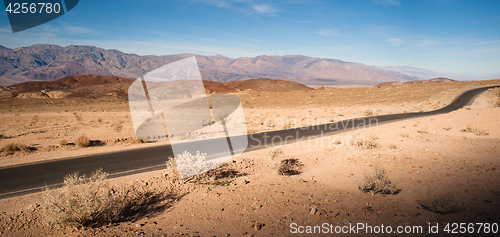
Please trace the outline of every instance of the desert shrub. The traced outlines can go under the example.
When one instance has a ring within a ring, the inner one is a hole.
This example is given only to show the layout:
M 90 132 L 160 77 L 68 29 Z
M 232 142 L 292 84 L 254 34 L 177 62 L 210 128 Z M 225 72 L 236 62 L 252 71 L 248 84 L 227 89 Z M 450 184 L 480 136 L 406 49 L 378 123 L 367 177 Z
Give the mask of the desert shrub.
M 278 170 L 282 159 L 283 159 L 284 155 L 284 154 L 281 148 L 279 147 L 274 147 L 268 152 L 268 156 L 270 159 L 269 167 L 274 170 Z
M 59 143 L 61 146 L 66 146 L 68 143 L 66 139 L 61 139 Z
M 406 132 L 401 132 L 400 135 L 400 137 L 405 138 L 409 138 L 409 133 L 405 131 Z
M 340 112 L 339 112 L 335 115 L 338 116 L 344 116 L 344 114 Z
M 285 156 L 281 148 L 277 147 L 275 147 L 268 152 L 268 156 L 270 160 L 269 167 L 274 170 L 275 170 L 276 174 L 281 175 L 293 175 L 298 174 L 300 173 L 299 169 L 303 166 L 301 162 L 299 160 L 295 159 L 285 159 L 284 160 Z
M 473 133 L 478 136 L 486 136 L 490 134 L 486 131 L 486 130 L 479 127 L 474 127 L 470 125 L 467 126 L 467 127 L 461 130 L 462 132 Z
M 379 147 L 379 144 L 377 140 L 379 139 L 377 134 L 372 134 L 366 139 L 358 133 L 354 133 L 349 139 L 349 144 L 355 146 L 359 147 L 357 148 L 370 149 L 374 149 Z
M 81 147 L 87 147 L 91 145 L 91 141 L 90 140 L 87 136 L 83 135 L 81 135 L 81 136 L 77 138 L 76 143 L 78 145 Z
M 365 116 L 372 116 L 373 115 L 373 111 L 370 109 L 367 109 L 363 110 L 364 117 Z
M 341 145 L 343 143 L 343 139 L 338 137 L 335 137 L 333 143 L 335 145 Z
M 116 187 L 110 186 L 107 181 L 107 174 L 101 170 L 97 170 L 90 177 L 80 176 L 76 173 L 65 177 L 63 187 L 56 189 L 45 188 L 43 195 L 44 201 L 42 207 L 44 213 L 44 217 L 47 223 L 54 226 L 98 227 L 106 224 L 113 223 L 124 220 L 129 220 L 141 215 L 139 214 L 156 209 L 160 201 L 176 195 L 176 189 L 171 185 L 164 183 L 161 191 L 154 191 L 154 188 L 146 182 L 136 182 L 123 185 Z
M 199 151 L 194 155 L 185 150 L 182 154 L 178 154 L 174 160 L 176 164 L 177 170 L 179 174 L 182 179 L 201 174 L 208 171 L 218 167 L 222 165 L 222 162 L 217 162 L 207 159 L 206 153 L 200 153 Z
M 396 185 L 392 183 L 389 179 L 385 177 L 385 170 L 383 169 L 377 168 L 373 173 L 369 174 L 365 174 L 364 178 L 358 185 L 359 190 L 366 193 L 368 192 L 372 194 L 372 195 L 377 194 L 395 194 L 399 193 L 402 189 L 396 189 Z
M 15 152 L 19 151 L 28 152 L 32 150 L 32 148 L 23 144 L 19 143 L 10 143 L 2 147 L 0 151 L 5 152 Z
M 77 174 L 69 175 L 64 178 L 64 184 L 62 188 L 53 190 L 46 188 L 44 192 L 44 204 L 43 206 L 48 223 L 52 225 L 69 226 L 77 226 L 92 227 L 99 226 L 119 220 L 121 213 L 127 204 L 128 194 L 129 190 L 110 188 L 106 181 L 107 174 L 101 170 L 97 170 L 91 177 L 81 176 Z
M 147 140 L 142 139 L 144 138 L 133 137 L 130 141 L 130 142 L 135 144 L 136 143 L 147 143 Z
M 426 125 L 425 127 L 418 130 L 417 132 L 423 134 L 427 134 L 428 133 L 428 129 Z
M 283 176 L 290 175 L 295 175 L 300 173 L 299 169 L 304 165 L 297 159 L 284 159 L 280 161 L 277 167 L 276 172 L 279 175 L 285 175 Z
M 398 147 L 394 144 L 390 144 L 389 147 L 391 149 L 397 149 Z
M 433 195 L 429 195 L 421 201 L 420 202 L 419 204 L 426 209 L 436 213 L 443 214 L 458 212 L 462 210 L 462 206 L 459 201 L 455 199 L 453 193 L 438 193 Z
M 104 121 L 103 120 L 102 118 L 97 118 L 98 123 L 100 124 Z

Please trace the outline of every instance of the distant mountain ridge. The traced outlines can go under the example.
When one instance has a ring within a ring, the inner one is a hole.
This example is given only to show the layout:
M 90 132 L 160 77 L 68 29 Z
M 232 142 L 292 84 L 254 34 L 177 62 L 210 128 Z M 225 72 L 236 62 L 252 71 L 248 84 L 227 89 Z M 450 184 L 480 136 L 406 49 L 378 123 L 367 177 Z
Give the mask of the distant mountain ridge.
M 381 83 L 375 86 L 394 86 L 403 85 L 422 84 L 441 83 L 446 83 L 455 82 L 459 82 L 456 80 L 445 78 L 432 78 L 434 79 L 424 80 L 417 80 L 405 82 L 387 82 Z
M 134 79 L 160 66 L 191 56 L 196 56 L 203 80 L 222 82 L 261 78 L 280 79 L 292 81 L 307 85 L 375 85 L 379 83 L 390 81 L 410 81 L 417 78 L 400 73 L 362 64 L 332 59 L 315 58 L 297 55 L 273 56 L 259 56 L 252 58 L 243 57 L 234 59 L 219 55 L 213 56 L 208 56 L 185 54 L 156 56 L 152 55 L 144 56 L 129 54 L 116 50 L 107 50 L 92 46 L 70 46 L 44 45 L 40 44 L 27 47 L 12 49 L 0 46 L 0 85 L 10 85 L 33 80 L 51 81 L 68 76 L 80 74 L 89 74 L 103 76 L 114 76 Z

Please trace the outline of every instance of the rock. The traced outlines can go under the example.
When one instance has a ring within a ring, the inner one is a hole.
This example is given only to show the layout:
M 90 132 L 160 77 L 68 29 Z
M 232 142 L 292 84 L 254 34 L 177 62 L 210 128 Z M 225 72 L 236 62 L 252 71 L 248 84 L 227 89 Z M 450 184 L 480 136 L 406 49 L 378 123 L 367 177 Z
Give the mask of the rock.
M 310 215 L 312 215 L 316 214 L 317 210 L 316 208 L 312 208 L 310 211 Z
M 245 185 L 249 183 L 250 182 L 244 179 L 242 180 L 240 180 L 239 183 L 241 185 Z
M 259 231 L 263 226 L 263 224 L 258 223 L 254 225 L 253 226 L 254 230 Z

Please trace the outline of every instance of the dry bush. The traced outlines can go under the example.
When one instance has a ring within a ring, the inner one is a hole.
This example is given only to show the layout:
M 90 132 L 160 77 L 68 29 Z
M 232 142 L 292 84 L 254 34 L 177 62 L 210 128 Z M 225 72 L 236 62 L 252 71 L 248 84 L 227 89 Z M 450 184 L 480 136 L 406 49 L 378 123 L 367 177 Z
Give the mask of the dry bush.
M 61 139 L 59 143 L 61 146 L 66 146 L 68 143 L 66 139 Z
M 455 199 L 453 193 L 438 193 L 433 195 L 429 195 L 421 201 L 420 202 L 419 204 L 426 209 L 436 213 L 443 214 L 458 212 L 462 210 L 462 205 L 459 201 Z
M 169 180 L 175 182 L 186 183 L 190 182 L 191 183 L 199 183 L 222 184 L 225 182 L 220 180 L 226 178 L 233 178 L 241 174 L 238 172 L 232 169 L 226 164 L 219 167 L 214 168 L 202 173 L 188 177 L 182 180 L 181 176 L 178 170 L 176 159 L 170 156 L 166 162 L 166 170 L 165 177 Z
M 81 147 L 88 147 L 92 144 L 91 143 L 90 139 L 86 136 L 85 135 L 81 135 L 81 136 L 77 138 L 76 143 L 78 145 Z
M 199 151 L 194 155 L 185 150 L 182 154 L 178 154 L 171 162 L 175 162 L 178 173 L 182 179 L 189 178 L 206 172 L 216 168 L 222 165 L 223 163 L 207 159 L 206 153 L 200 153 Z
M 366 139 L 359 133 L 354 133 L 349 139 L 349 144 L 355 146 L 359 148 L 368 149 L 374 149 L 379 147 L 379 144 L 377 140 L 379 139 L 378 135 L 376 134 L 372 134 Z
M 417 132 L 423 134 L 427 134 L 428 133 L 428 129 L 426 125 L 425 127 L 418 130 Z
M 269 167 L 274 170 L 278 170 L 281 162 L 282 159 L 283 161 L 284 155 L 284 154 L 281 148 L 279 147 L 273 147 L 268 153 L 268 155 L 270 159 Z
M 478 136 L 486 136 L 490 134 L 486 131 L 486 130 L 479 127 L 474 127 L 470 125 L 467 126 L 467 127 L 461 130 L 462 132 L 473 133 Z
M 363 110 L 364 117 L 365 116 L 372 116 L 373 115 L 373 111 L 370 109 L 367 109 Z
M 19 151 L 27 152 L 32 151 L 33 148 L 30 147 L 20 143 L 9 143 L 0 149 L 1 152 L 6 152 L 13 153 Z
M 275 170 L 276 174 L 281 175 L 295 175 L 300 173 L 299 169 L 304 165 L 298 160 L 296 159 L 284 159 L 285 156 L 281 148 L 277 147 L 275 147 L 268 152 L 268 155 L 270 159 L 269 167 L 274 170 Z
M 409 138 L 409 133 L 405 131 L 406 132 L 401 132 L 400 135 L 402 138 Z
M 398 194 L 402 189 L 396 189 L 396 185 L 392 183 L 389 179 L 385 177 L 385 170 L 378 168 L 371 174 L 366 174 L 362 182 L 358 183 L 358 188 L 363 192 L 370 192 L 372 195 L 377 194 Z
M 107 174 L 101 170 L 98 170 L 89 177 L 83 176 L 76 174 L 65 176 L 63 187 L 56 189 L 52 189 L 46 188 L 43 193 L 44 201 L 42 207 L 45 213 L 45 218 L 48 224 L 60 226 L 95 227 L 124 220 L 129 220 L 140 216 L 159 208 L 158 203 L 176 195 L 174 186 L 162 184 L 161 192 L 153 190 L 152 186 L 147 183 L 136 182 L 116 187 L 110 186 L 107 181 Z
M 130 143 L 135 143 L 133 144 L 138 143 L 146 143 L 149 141 L 142 139 L 144 138 L 133 137 L 130 141 Z
M 397 149 L 398 147 L 394 144 L 390 144 L 389 147 L 391 149 Z
M 176 181 L 181 179 L 181 178 L 177 169 L 177 166 L 175 158 L 171 157 L 168 157 L 168 159 L 166 162 L 166 172 L 165 177 L 166 177 L 171 180 Z

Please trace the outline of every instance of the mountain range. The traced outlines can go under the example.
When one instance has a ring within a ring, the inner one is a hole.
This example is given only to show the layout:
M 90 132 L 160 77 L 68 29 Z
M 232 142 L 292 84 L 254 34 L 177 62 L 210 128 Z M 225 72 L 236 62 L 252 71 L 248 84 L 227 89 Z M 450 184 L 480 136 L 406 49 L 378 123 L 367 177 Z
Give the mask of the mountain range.
M 384 82 L 393 81 L 404 82 L 419 79 L 417 77 L 378 67 L 352 62 L 347 62 L 335 59 L 318 58 L 296 55 L 274 56 L 266 56 L 230 58 L 219 55 L 209 56 L 186 54 L 156 56 L 152 55 L 142 56 L 134 54 L 129 54 L 116 50 L 108 50 L 92 46 L 77 46 L 73 45 L 64 47 L 53 45 L 39 45 L 12 49 L 0 46 L 0 85 L 6 86 L 29 81 L 51 81 L 68 76 L 80 74 L 86 74 L 104 76 L 112 76 L 135 79 L 160 66 L 192 56 L 196 57 L 203 80 L 219 82 L 236 81 L 261 78 L 280 79 L 292 81 L 310 86 L 331 85 L 374 85 Z

